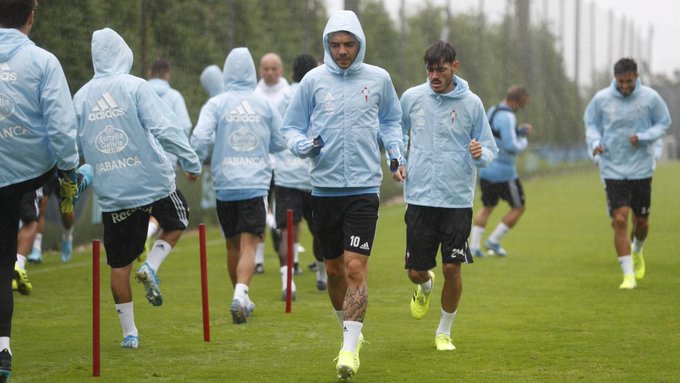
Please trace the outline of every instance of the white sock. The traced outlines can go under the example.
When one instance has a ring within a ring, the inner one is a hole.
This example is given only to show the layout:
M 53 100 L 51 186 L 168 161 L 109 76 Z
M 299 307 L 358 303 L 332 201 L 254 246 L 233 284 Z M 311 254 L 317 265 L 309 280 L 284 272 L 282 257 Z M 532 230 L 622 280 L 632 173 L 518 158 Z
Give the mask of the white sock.
M 153 236 L 158 232 L 159 228 L 159 227 L 155 222 L 151 221 L 149 221 L 147 233 L 147 239 L 151 238 Z
M 343 321 L 343 343 L 342 350 L 349 351 L 354 353 L 356 349 L 356 344 L 360 336 L 363 324 L 362 322 L 352 321 Z
M 457 310 L 452 313 L 449 313 L 441 309 L 441 313 L 440 322 L 437 330 L 435 335 L 445 334 L 450 336 L 453 323 L 457 314 Z
M 21 269 L 25 269 L 26 261 L 26 257 L 23 255 L 17 253 L 17 258 L 16 263 L 19 267 Z
M 322 261 L 316 261 L 317 269 L 317 280 L 320 281 L 327 282 L 327 276 L 326 272 L 325 263 Z
M 138 331 L 135 325 L 134 318 L 133 302 L 119 304 L 115 304 L 115 307 L 118 314 L 121 325 L 124 338 L 131 335 L 134 336 L 138 336 Z
M 260 242 L 262 243 L 258 243 L 256 251 L 255 259 L 255 263 L 258 264 L 263 264 L 264 262 L 264 256 L 265 246 L 264 242 Z
M 431 277 L 428 281 L 420 284 L 422 292 L 426 294 L 430 292 L 432 289 L 432 285 L 433 285 Z
M 282 290 L 285 290 L 287 286 L 287 274 L 288 268 L 287 266 L 283 266 L 280 268 L 281 274 L 282 286 Z M 296 287 L 293 279 L 291 282 L 291 286 L 292 292 L 296 292 Z
M 492 243 L 496 244 L 500 243 L 502 237 L 506 234 L 507 234 L 510 229 L 507 225 L 502 222 L 499 222 L 499 223 L 489 237 L 489 241 Z
M 624 275 L 629 275 L 634 273 L 633 271 L 633 267 L 632 256 L 630 255 L 624 255 L 626 256 L 622 256 L 618 257 L 618 261 L 622 270 Z
M 8 337 L 0 337 L 0 351 L 7 349 L 10 353 L 11 356 L 10 342 L 10 338 Z
M 63 233 L 62 234 L 62 241 L 65 242 L 69 242 L 73 240 L 73 236 L 74 228 L 72 225 L 72 227 L 68 229 L 64 229 Z
M 37 233 L 33 244 L 33 250 L 40 253 L 42 249 L 41 250 L 42 240 L 43 235 L 41 233 Z
M 470 248 L 472 251 L 477 250 L 479 250 L 481 246 L 481 241 L 483 234 L 485 230 L 485 227 L 484 227 L 473 225 L 471 232 L 470 241 Z
M 169 254 L 173 247 L 167 242 L 161 239 L 157 239 L 154 244 L 153 248 L 150 250 L 146 261 L 156 273 L 164 260 Z
M 341 326 L 343 325 L 344 317 L 344 311 L 342 310 L 335 310 L 334 308 L 334 312 Z
M 300 246 L 298 242 L 294 243 L 294 263 L 298 263 L 299 261 L 299 248 Z
M 234 295 L 234 299 L 238 299 L 243 304 L 245 304 L 249 302 L 248 291 L 248 285 L 241 283 L 237 283 L 235 286 Z
M 633 245 L 633 252 L 639 252 L 642 250 L 644 243 L 644 241 L 641 241 L 636 238 L 633 238 L 632 247 Z

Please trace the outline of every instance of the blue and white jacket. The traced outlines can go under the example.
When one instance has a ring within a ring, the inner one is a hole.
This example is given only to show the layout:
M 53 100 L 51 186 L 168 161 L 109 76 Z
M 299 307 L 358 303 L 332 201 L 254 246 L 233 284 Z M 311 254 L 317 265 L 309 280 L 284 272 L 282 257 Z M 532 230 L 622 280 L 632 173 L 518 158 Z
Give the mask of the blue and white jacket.
M 2 168 L 0 175 L 0 188 L 33 179 L 48 172 L 56 164 L 59 169 L 66 170 L 75 169 L 78 165 L 78 154 L 76 144 L 76 119 L 67 82 L 60 63 L 53 54 L 35 45 L 25 34 L 14 28 L 0 28 L 0 161 Z
M 487 119 L 483 104 L 477 95 L 471 92 L 466 81 L 454 75 L 455 88 L 450 93 L 440 94 L 433 91 L 427 82 L 407 90 L 400 98 L 403 112 L 402 127 L 408 150 L 407 177 L 405 181 L 405 201 L 409 204 L 434 207 L 453 208 L 472 208 L 477 175 L 476 168 L 487 166 L 495 157 L 498 151 Z M 468 149 L 471 139 L 476 139 L 482 146 L 482 156 L 478 159 L 473 159 Z
M 149 83 L 157 94 L 175 114 L 177 123 L 184 132 L 187 138 L 190 136 L 192 125 L 184 99 L 180 92 L 172 88 L 168 82 L 168 81 L 158 78 L 148 79 Z M 166 151 L 165 153 L 172 164 L 177 164 L 177 157 Z
M 526 150 L 528 143 L 527 139 L 518 128 L 515 114 L 508 105 L 501 103 L 500 106 L 494 106 L 490 108 L 487 113 L 492 127 L 492 132 L 498 132 L 494 136 L 499 152 L 497 158 L 487 167 L 480 170 L 480 178 L 494 183 L 511 181 L 517 179 L 518 175 L 516 167 L 516 158 L 518 154 Z
M 218 200 L 225 201 L 243 200 L 267 195 L 272 175 L 271 163 L 269 154 L 286 148 L 280 132 L 281 116 L 272 104 L 260 96 L 254 94 L 256 83 L 256 74 L 252 56 L 247 48 L 235 48 L 228 55 L 225 62 L 223 76 L 224 92 L 210 99 L 202 108 L 191 138 L 191 144 L 203 161 L 212 151 L 211 164 L 211 173 Z
M 389 75 L 384 69 L 363 63 L 366 47 L 366 40 L 361 26 L 355 14 L 350 11 L 336 11 L 330 17 L 323 33 L 324 64 L 309 71 L 300 82 L 299 89 L 293 96 L 285 115 L 282 130 L 290 150 L 300 157 L 300 148 L 310 144 L 311 137 L 321 136 L 325 143 L 318 156 L 312 158 L 311 181 L 313 187 L 312 194 L 319 196 L 335 196 L 374 193 L 378 193 L 382 178 L 379 143 L 381 138 L 386 148 L 394 148 L 403 154 L 403 143 L 400 126 L 401 112 L 399 101 Z M 350 67 L 342 69 L 336 64 L 331 54 L 328 42 L 330 33 L 339 31 L 347 31 L 355 35 L 360 45 L 359 52 Z
M 174 167 L 164 154 L 163 149 L 176 155 L 182 168 L 188 173 L 201 174 L 201 165 L 196 154 L 190 147 L 186 136 L 175 120 L 175 115 L 153 90 L 147 81 L 129 74 L 133 61 L 132 52 L 120 35 L 108 28 L 93 32 L 92 41 L 92 57 L 95 76 L 74 95 L 74 102 L 78 123 L 78 139 L 85 161 L 93 166 L 95 170 L 93 185 L 102 211 L 109 212 L 147 205 L 170 195 L 176 188 Z
M 599 167 L 602 179 L 608 179 L 631 180 L 648 178 L 652 176 L 655 166 L 655 142 L 664 135 L 671 123 L 670 115 L 666 104 L 656 91 L 649 87 L 641 85 L 639 78 L 632 93 L 626 98 L 617 90 L 615 79 L 609 87 L 599 91 L 588 104 L 584 116 L 587 146 L 590 154 L 599 145 L 604 146 L 604 152 L 600 154 Z M 639 142 L 637 146 L 630 145 L 629 137 L 633 135 L 637 135 Z

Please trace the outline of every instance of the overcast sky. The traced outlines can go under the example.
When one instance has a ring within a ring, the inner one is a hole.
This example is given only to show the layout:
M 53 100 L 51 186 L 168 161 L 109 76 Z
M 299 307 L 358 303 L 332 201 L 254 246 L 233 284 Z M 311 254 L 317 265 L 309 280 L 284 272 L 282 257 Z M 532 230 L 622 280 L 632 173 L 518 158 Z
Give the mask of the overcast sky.
M 680 1 L 674 0 L 595 0 L 595 51 L 591 49 L 592 34 L 591 29 L 592 0 L 581 0 L 581 56 L 579 68 L 582 83 L 589 79 L 592 67 L 599 71 L 611 69 L 614 65 L 610 61 L 610 54 L 613 61 L 624 56 L 633 56 L 639 61 L 648 57 L 651 51 L 650 67 L 652 73 L 664 73 L 670 76 L 676 70 L 680 69 L 680 55 L 677 51 L 680 28 Z M 493 21 L 498 21 L 505 10 L 508 0 L 451 0 L 451 9 L 455 12 L 477 11 L 482 3 L 488 17 Z M 565 0 L 564 42 L 565 58 L 568 74 L 573 77 L 575 72 L 574 55 L 574 28 L 575 0 Z M 559 17 L 560 0 L 531 0 L 532 8 L 532 23 L 547 15 L 551 31 L 560 36 Z M 629 38 L 621 38 L 621 25 L 625 17 L 628 31 L 632 25 L 638 40 L 633 48 Z M 401 0 L 384 0 L 393 17 L 396 17 Z M 325 0 L 329 10 L 342 9 L 344 0 Z M 614 15 L 613 40 L 609 38 L 609 11 Z M 406 0 L 407 4 L 415 10 L 423 4 L 423 0 Z M 435 4 L 444 5 L 447 0 L 430 0 Z M 650 47 L 650 29 L 653 25 L 652 42 Z M 608 46 L 610 41 L 614 41 L 611 50 Z

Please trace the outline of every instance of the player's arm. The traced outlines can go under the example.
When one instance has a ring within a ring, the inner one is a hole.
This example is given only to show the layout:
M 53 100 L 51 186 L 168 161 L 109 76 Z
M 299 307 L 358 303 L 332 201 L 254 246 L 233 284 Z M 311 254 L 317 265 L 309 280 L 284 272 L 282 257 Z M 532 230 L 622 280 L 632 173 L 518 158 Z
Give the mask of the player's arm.
M 473 127 L 471 131 L 470 142 L 468 146 L 468 150 L 472 156 L 473 162 L 476 167 L 486 167 L 495 159 L 498 152 L 498 149 L 489 124 L 486 113 L 480 100 L 478 107 L 473 112 Z
M 318 143 L 324 140 L 315 140 L 307 136 L 313 109 L 313 94 L 310 83 L 303 77 L 298 90 L 294 94 L 284 116 L 281 131 L 287 147 L 295 156 L 302 158 L 306 158 L 318 156 L 323 146 Z
M 601 143 L 603 129 L 601 125 L 601 114 L 597 99 L 593 98 L 587 107 L 584 113 L 584 123 L 586 132 L 586 143 L 590 151 L 593 158 L 604 152 L 605 148 Z

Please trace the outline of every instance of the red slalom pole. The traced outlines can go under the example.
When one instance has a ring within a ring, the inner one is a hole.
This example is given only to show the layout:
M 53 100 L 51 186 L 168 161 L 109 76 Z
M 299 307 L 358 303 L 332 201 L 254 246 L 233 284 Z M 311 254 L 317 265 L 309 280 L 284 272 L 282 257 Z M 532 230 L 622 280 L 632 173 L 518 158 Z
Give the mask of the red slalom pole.
M 293 262 L 294 255 L 293 222 L 293 209 L 287 209 L 287 275 L 286 298 L 286 305 L 285 312 L 290 314 L 292 303 L 292 294 Z
M 205 342 L 210 342 L 210 333 L 209 312 L 208 289 L 207 260 L 206 237 L 206 227 L 204 223 L 200 223 L 199 226 L 199 235 L 200 257 L 201 284 L 202 296 L 203 331 L 203 333 Z
M 100 240 L 93 240 L 92 245 L 92 259 L 93 263 L 92 272 L 92 288 L 93 310 L 92 315 L 93 327 L 92 325 L 93 337 L 92 351 L 93 355 L 93 377 L 100 377 Z

